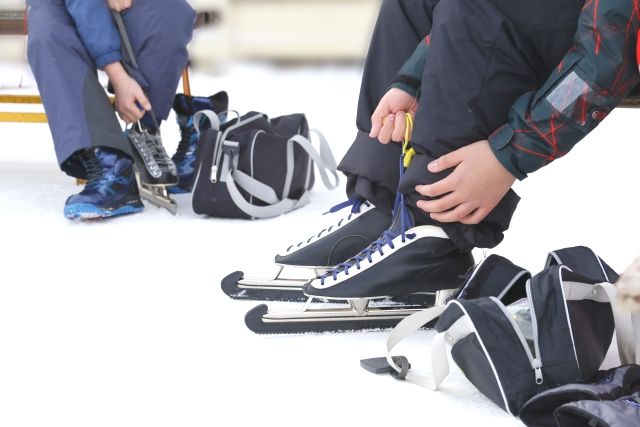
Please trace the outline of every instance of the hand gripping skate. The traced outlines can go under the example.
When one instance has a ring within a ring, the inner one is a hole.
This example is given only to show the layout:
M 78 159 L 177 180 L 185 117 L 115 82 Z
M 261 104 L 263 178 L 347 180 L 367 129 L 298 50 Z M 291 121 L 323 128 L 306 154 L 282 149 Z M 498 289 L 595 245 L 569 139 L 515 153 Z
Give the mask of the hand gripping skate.
M 262 334 L 302 333 L 307 332 L 328 332 L 391 328 L 406 317 L 432 305 L 441 305 L 461 286 L 474 263 L 471 254 L 459 252 L 440 228 L 428 225 L 414 227 L 412 218 L 402 194 L 398 193 L 391 226 L 376 240 L 358 254 L 332 268 L 321 277 L 313 279 L 304 285 L 303 292 L 310 298 L 302 310 L 282 312 L 270 312 L 266 305 L 261 305 L 246 313 L 245 322 L 252 331 Z M 412 121 L 408 115 L 408 124 L 400 167 L 401 174 L 410 161 L 413 153 L 409 146 Z M 331 303 L 314 304 L 317 300 Z
M 164 208 L 175 215 L 177 211 L 177 204 L 169 195 L 167 187 L 174 186 L 178 183 L 176 166 L 166 152 L 162 143 L 159 126 L 155 115 L 152 110 L 148 111 L 154 122 L 156 134 L 144 129 L 140 122 L 133 124 L 131 128 L 126 130 L 126 134 L 132 146 L 132 151 L 136 172 L 136 178 L 141 198 L 159 207 Z M 113 16 L 120 35 L 127 59 L 125 67 L 130 66 L 137 70 L 138 66 L 121 14 L 114 11 Z

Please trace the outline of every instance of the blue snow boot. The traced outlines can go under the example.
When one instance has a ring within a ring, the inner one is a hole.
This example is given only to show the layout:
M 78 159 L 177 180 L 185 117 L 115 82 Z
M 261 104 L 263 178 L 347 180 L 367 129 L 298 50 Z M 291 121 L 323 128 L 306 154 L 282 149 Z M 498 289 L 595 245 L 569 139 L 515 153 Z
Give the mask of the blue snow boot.
M 67 219 L 74 220 L 82 220 L 99 219 L 140 212 L 145 208 L 140 198 L 135 177 L 132 159 L 119 151 L 108 148 L 95 148 L 86 150 L 78 156 L 86 171 L 87 183 L 83 191 L 68 198 L 65 205 L 64 214 Z
M 209 97 L 197 97 L 181 94 L 176 95 L 174 102 L 173 108 L 177 116 L 177 121 L 180 128 L 181 138 L 177 150 L 172 159 L 176 165 L 178 173 L 178 185 L 169 188 L 169 193 L 187 193 L 191 192 L 193 185 L 194 174 L 198 137 L 193 121 L 193 115 L 197 112 L 204 110 L 211 110 L 218 114 L 221 122 L 225 122 L 228 105 L 228 97 L 227 93 L 223 91 Z M 204 116 L 200 118 L 199 128 L 201 131 L 210 128 L 209 120 Z

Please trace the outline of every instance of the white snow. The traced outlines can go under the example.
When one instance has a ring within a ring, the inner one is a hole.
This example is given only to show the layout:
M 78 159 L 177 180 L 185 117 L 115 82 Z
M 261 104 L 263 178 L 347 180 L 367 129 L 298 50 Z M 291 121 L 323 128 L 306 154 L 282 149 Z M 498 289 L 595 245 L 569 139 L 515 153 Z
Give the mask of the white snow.
M 270 270 L 274 253 L 309 235 L 326 222 L 319 214 L 345 198 L 342 191 L 330 192 L 318 186 L 313 193 L 313 204 L 284 217 L 255 222 L 199 218 L 190 211 L 188 196 L 179 197 L 180 209 L 177 217 L 151 206 L 141 214 L 100 223 L 76 224 L 63 219 L 62 208 L 67 196 L 79 190 L 74 181 L 58 171 L 46 125 L 0 124 L 0 413 L 0 426 L 197 426 L 226 425 L 259 426 L 394 425 L 509 426 L 522 424 L 485 399 L 457 370 L 444 383 L 440 392 L 369 374 L 359 367 L 359 359 L 383 354 L 387 332 L 281 336 L 255 336 L 244 326 L 243 314 L 257 303 L 232 301 L 221 292 L 219 282 L 226 274 L 239 269 L 255 274 Z M 640 146 L 637 133 L 638 111 L 618 110 L 568 156 L 516 186 L 523 199 L 504 242 L 493 251 L 476 251 L 476 258 L 495 251 L 534 271 L 542 267 L 547 251 L 580 243 L 591 247 L 620 272 L 639 254 L 640 232 L 637 221 Z M 312 126 L 325 132 L 338 159 L 345 153 L 355 133 L 354 121 L 361 69 L 356 66 L 283 68 L 246 64 L 232 66 L 216 77 L 193 75 L 193 93 L 207 95 L 221 89 L 229 90 L 233 109 L 265 111 L 272 116 L 305 111 Z M 415 367 L 426 367 L 431 332 L 420 332 L 398 350 L 409 355 Z M 177 145 L 177 127 L 172 121 L 164 126 L 164 137 L 169 150 Z M 0 69 L 1 80 L 19 79 L 15 69 Z M 289 309 L 292 304 L 271 304 Z

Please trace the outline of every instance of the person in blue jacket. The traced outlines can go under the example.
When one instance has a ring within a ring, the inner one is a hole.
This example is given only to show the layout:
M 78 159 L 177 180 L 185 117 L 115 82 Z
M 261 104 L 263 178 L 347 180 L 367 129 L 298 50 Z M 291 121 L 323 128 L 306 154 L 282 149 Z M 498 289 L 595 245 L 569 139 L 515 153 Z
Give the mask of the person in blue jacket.
M 186 46 L 191 39 L 195 17 L 194 9 L 184 0 L 28 0 L 28 59 L 34 74 L 48 119 L 58 161 L 62 170 L 71 176 L 88 180 L 83 191 L 68 198 L 65 207 L 65 216 L 70 219 L 101 218 L 137 212 L 143 209 L 133 171 L 132 149 L 120 125 L 105 91 L 98 81 L 97 70 L 105 70 L 115 93 L 115 108 L 121 119 L 128 123 L 139 122 L 150 132 L 159 131 L 148 113 L 152 109 L 159 121 L 166 119 L 171 109 L 181 74 L 188 61 Z M 121 40 L 110 10 L 121 12 L 139 67 L 137 72 L 126 71 L 122 63 Z

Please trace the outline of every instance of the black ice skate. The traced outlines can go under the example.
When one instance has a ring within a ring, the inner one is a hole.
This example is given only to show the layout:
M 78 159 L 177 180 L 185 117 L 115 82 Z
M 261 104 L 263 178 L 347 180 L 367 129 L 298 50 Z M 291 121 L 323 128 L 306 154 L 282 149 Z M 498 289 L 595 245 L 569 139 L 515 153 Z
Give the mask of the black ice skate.
M 368 246 L 388 227 L 391 220 L 391 214 L 385 210 L 377 208 L 368 202 L 354 199 L 339 204 L 326 213 L 336 217 L 350 207 L 348 215 L 334 219 L 334 224 L 298 243 L 290 246 L 274 258 L 279 270 L 275 277 L 267 279 L 245 278 L 242 272 L 234 272 L 222 280 L 222 289 L 226 294 L 235 299 L 281 300 L 288 301 L 304 301 L 308 298 L 302 292 L 302 286 L 311 279 L 321 276 L 336 265 L 350 258 Z
M 136 173 L 141 197 L 153 204 L 168 210 L 174 215 L 177 211 L 177 206 L 174 200 L 170 198 L 167 188 L 171 186 L 175 186 L 178 182 L 176 166 L 165 150 L 162 142 L 159 130 L 152 132 L 144 128 L 141 124 L 137 123 L 125 132 L 132 146 L 133 157 L 136 167 Z
M 381 237 L 356 256 L 304 285 L 303 291 L 310 298 L 302 311 L 270 313 L 266 305 L 258 306 L 246 314 L 245 321 L 248 327 L 256 333 L 297 333 L 392 328 L 405 317 L 431 305 L 444 303 L 463 283 L 474 262 L 470 253 L 460 253 L 439 226 L 424 226 L 412 227 L 411 215 L 402 203 L 396 210 L 391 228 L 383 233 Z M 326 307 L 311 303 L 316 299 L 347 303 L 342 307 Z
M 444 303 L 463 284 L 474 263 L 471 253 L 460 253 L 441 228 L 429 225 L 414 227 L 412 216 L 405 202 L 403 194 L 398 193 L 395 204 L 393 220 L 389 229 L 382 233 L 381 237 L 355 256 L 328 271 L 324 275 L 305 284 L 303 291 L 310 298 L 302 311 L 271 313 L 266 305 L 260 305 L 246 314 L 245 322 L 252 331 L 263 334 L 315 332 L 391 328 L 404 318 L 430 305 Z M 346 302 L 343 307 L 320 307 L 312 302 L 317 299 Z M 401 176 L 405 166 L 404 157 L 407 152 L 408 136 L 405 136 L 402 160 L 400 166 Z M 411 302 L 416 297 L 423 301 L 419 303 Z M 404 303 L 398 302 L 397 297 L 405 299 Z M 429 296 L 431 300 L 425 304 L 425 298 Z

